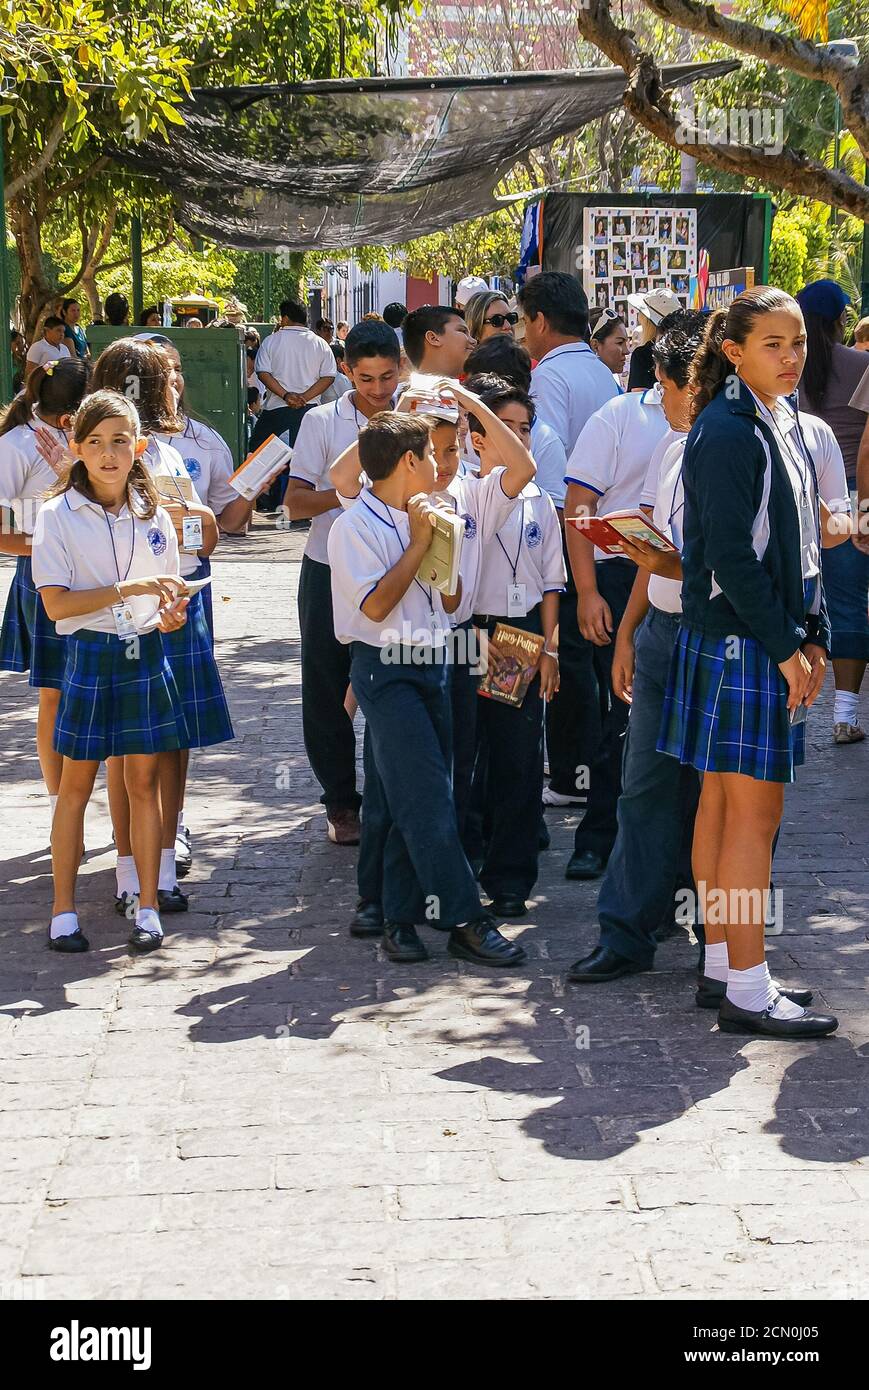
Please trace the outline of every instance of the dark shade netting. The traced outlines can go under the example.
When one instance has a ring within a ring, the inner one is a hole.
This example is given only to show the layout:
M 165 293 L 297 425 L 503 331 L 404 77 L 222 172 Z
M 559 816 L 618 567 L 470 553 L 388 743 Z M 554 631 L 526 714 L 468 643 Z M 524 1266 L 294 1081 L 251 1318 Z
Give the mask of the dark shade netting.
M 180 109 L 186 126 L 172 128 L 170 145 L 153 140 L 116 149 L 115 157 L 132 169 L 155 178 L 176 196 L 179 219 L 191 232 L 246 250 L 337 248 L 364 243 L 394 244 L 485 213 L 500 205 L 492 190 L 514 162 L 531 148 L 543 146 L 619 106 L 626 82 L 621 68 L 550 73 L 522 73 L 475 78 L 341 80 L 251 87 L 198 89 Z M 733 70 L 735 63 L 684 63 L 662 69 L 664 85 L 677 87 Z

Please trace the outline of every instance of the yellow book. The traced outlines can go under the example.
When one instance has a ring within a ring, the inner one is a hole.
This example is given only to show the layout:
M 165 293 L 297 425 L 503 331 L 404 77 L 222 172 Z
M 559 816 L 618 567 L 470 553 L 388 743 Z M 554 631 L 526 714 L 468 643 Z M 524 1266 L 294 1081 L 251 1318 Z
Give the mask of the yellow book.
M 451 597 L 457 592 L 461 550 L 465 532 L 465 522 L 463 517 L 437 509 L 435 513 L 431 542 L 420 564 L 417 575 L 421 583 L 428 585 Z

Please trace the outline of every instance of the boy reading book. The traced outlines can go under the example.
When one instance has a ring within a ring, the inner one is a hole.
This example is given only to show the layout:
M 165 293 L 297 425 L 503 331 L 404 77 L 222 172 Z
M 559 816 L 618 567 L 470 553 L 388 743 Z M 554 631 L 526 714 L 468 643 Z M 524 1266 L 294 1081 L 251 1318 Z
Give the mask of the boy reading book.
M 428 958 L 414 925 L 432 919 L 433 906 L 439 926 L 450 928 L 448 951 L 454 956 L 490 965 L 516 965 L 525 953 L 498 932 L 491 917 L 483 913 L 475 880 L 460 842 L 452 794 L 447 648 L 448 612 L 458 606 L 462 591 L 452 600 L 417 579 L 417 570 L 429 543 L 435 468 L 427 422 L 406 414 L 382 412 L 371 419 L 359 439 L 359 461 L 371 484 L 332 526 L 328 540 L 336 639 L 351 648 L 351 686 L 365 717 L 368 735 L 363 815 L 389 819 L 383 861 L 384 953 L 392 960 L 410 963 Z M 396 632 L 414 634 L 411 643 L 395 642 Z

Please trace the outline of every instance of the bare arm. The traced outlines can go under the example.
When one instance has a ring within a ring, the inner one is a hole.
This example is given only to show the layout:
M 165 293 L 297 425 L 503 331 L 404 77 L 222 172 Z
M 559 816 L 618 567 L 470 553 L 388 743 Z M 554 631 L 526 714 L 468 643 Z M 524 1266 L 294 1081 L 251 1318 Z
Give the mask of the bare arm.
M 492 442 L 505 469 L 502 485 L 507 496 L 518 497 L 525 486 L 534 479 L 536 468 L 532 456 L 522 441 L 495 413 L 476 396 L 462 387 L 451 384 L 449 388 L 466 411 L 472 413 L 484 426 L 487 436 Z
M 337 493 L 346 498 L 357 497 L 362 490 L 361 471 L 359 462 L 358 441 L 354 440 L 352 444 L 340 454 L 330 467 L 329 476 Z
M 635 656 L 634 638 L 636 631 L 649 609 L 648 590 L 649 571 L 638 569 L 625 612 L 617 631 L 614 648 L 611 680 L 615 695 L 625 703 L 631 703 Z
M 231 534 L 242 535 L 250 520 L 256 499 L 247 499 L 240 496 L 235 500 L 229 503 L 216 518 L 221 531 Z M 271 484 L 265 483 L 263 491 Z
M 408 513 L 410 525 L 410 541 L 400 560 L 383 576 L 361 605 L 361 611 L 370 621 L 381 622 L 394 610 L 413 582 L 420 564 L 431 540 L 432 510 L 421 493 L 408 502 Z
M 55 622 L 62 619 L 76 617 L 110 607 L 119 602 L 119 596 L 124 599 L 139 595 L 151 595 L 158 598 L 161 604 L 169 604 L 184 593 L 184 581 L 178 575 L 162 575 L 140 580 L 125 580 L 118 584 L 87 590 L 68 590 L 59 586 L 47 586 L 39 590 L 48 617 Z
M 311 518 L 340 507 L 335 488 L 315 490 L 312 485 L 300 479 L 291 478 L 288 483 L 283 504 L 292 520 Z
M 560 595 L 555 590 L 544 594 L 541 603 L 541 620 L 545 644 L 539 667 L 542 697 L 548 701 L 557 693 L 560 681 L 558 658 L 558 627 Z
M 446 613 L 450 614 L 456 611 L 459 606 L 462 595 L 462 585 L 461 576 L 459 576 L 456 593 L 451 596 L 441 593 L 442 605 Z
M 612 615 L 608 605 L 599 592 L 597 585 L 593 544 L 573 527 L 568 525 L 565 530 L 569 558 L 578 596 L 578 620 L 582 635 L 596 645 L 607 645 L 611 641 Z M 564 510 L 567 517 L 579 515 L 589 516 L 597 514 L 599 498 L 595 491 L 576 483 L 568 483 Z

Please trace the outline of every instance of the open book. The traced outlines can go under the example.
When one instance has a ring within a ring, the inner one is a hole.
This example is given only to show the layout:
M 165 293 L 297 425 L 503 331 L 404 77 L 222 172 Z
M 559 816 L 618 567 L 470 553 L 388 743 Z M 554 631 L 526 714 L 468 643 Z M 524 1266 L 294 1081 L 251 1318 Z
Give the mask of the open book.
M 565 520 L 601 550 L 607 553 L 618 554 L 623 553 L 621 542 L 622 537 L 645 542 L 659 550 L 675 552 L 676 548 L 668 537 L 658 529 L 644 512 L 637 508 L 614 512 L 604 515 L 570 517 Z
M 272 434 L 255 450 L 249 455 L 232 475 L 229 481 L 232 488 L 247 500 L 251 500 L 257 496 L 264 484 L 280 472 L 292 457 L 293 450 L 284 440 Z
M 481 681 L 478 690 L 479 695 L 520 707 L 536 673 L 545 644 L 545 637 L 499 622 L 489 642 L 489 669 Z
M 435 508 L 431 542 L 419 566 L 417 577 L 421 583 L 430 586 L 451 597 L 457 592 L 461 553 L 465 530 L 465 517 Z

